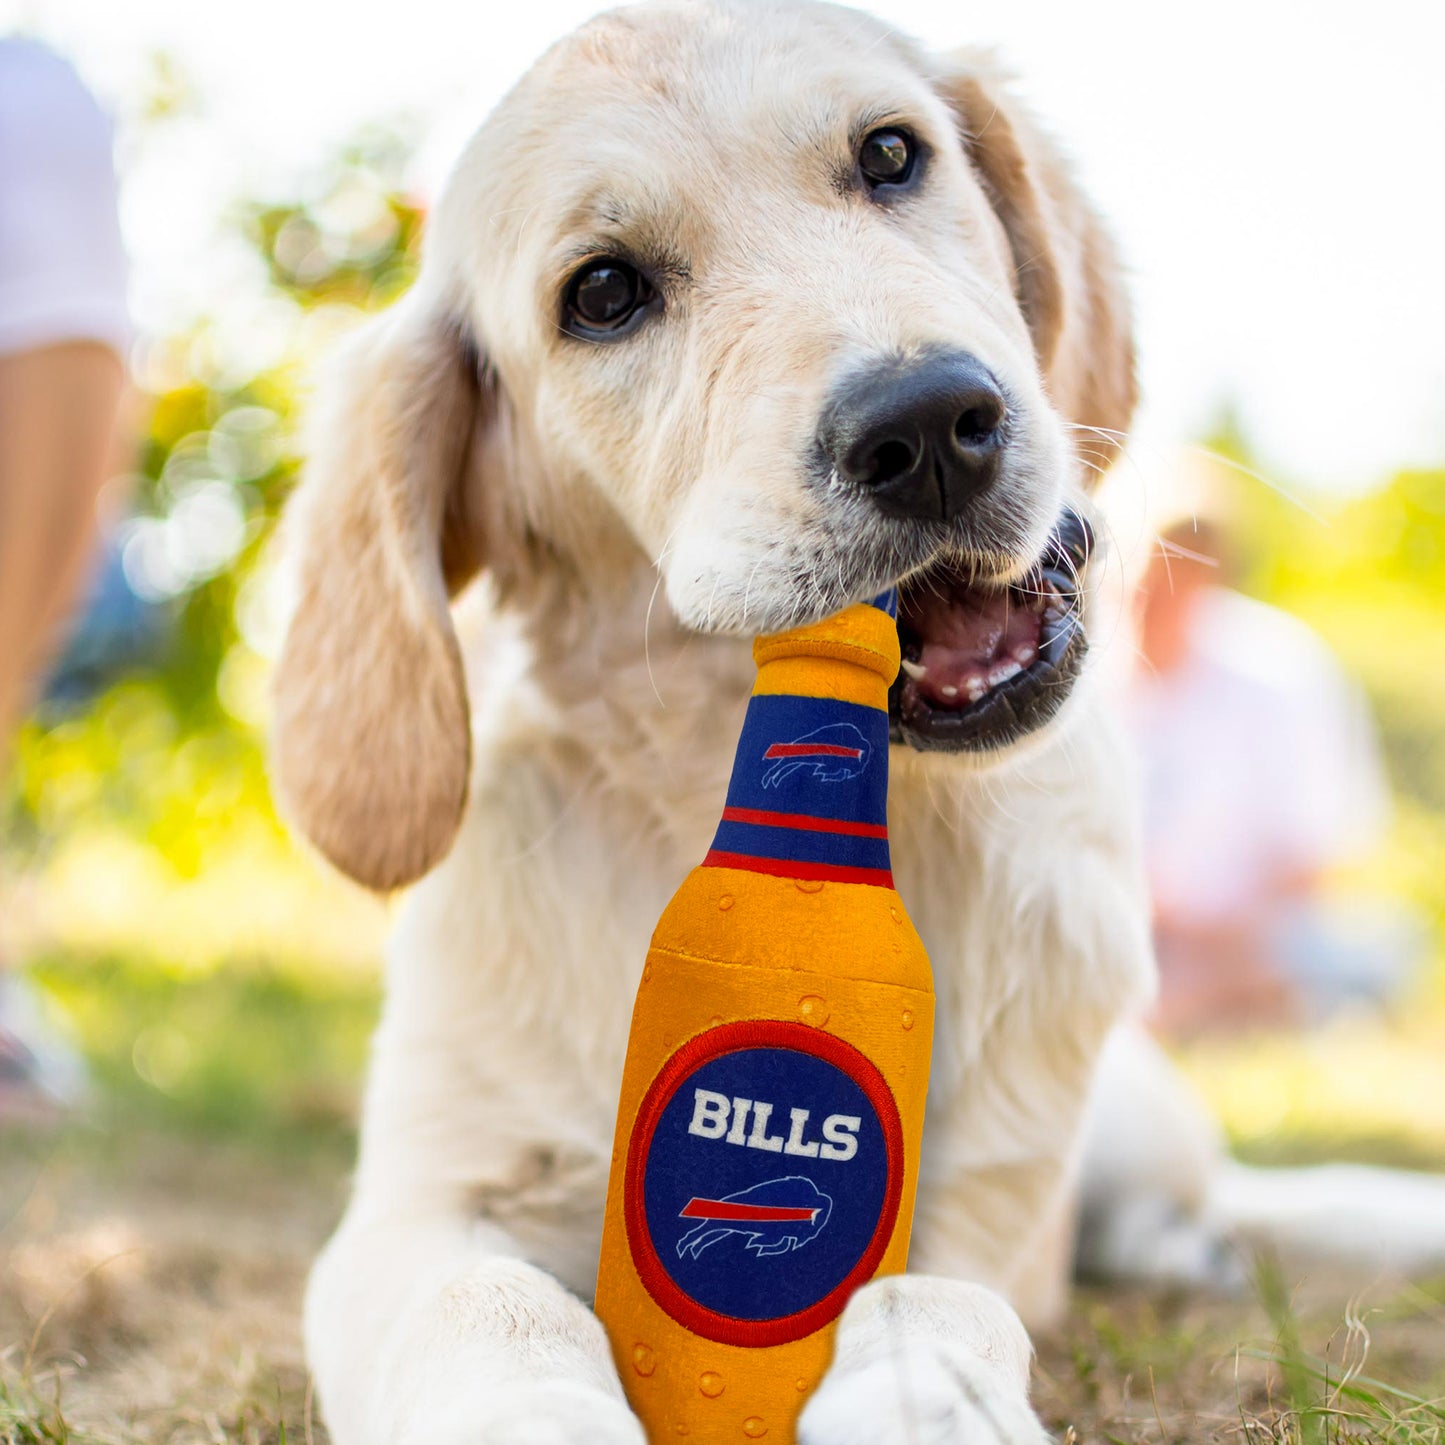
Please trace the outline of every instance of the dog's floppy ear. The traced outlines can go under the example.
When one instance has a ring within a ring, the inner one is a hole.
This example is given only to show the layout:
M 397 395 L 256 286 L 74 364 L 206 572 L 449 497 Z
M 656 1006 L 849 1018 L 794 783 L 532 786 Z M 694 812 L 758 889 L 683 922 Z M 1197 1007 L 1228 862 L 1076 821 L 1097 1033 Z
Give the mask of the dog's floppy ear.
M 1007 88 L 988 54 L 964 50 L 945 59 L 934 82 L 955 115 L 964 149 L 1007 236 L 1013 259 L 1016 291 L 1051 398 L 1067 421 L 1099 431 L 1078 433 L 1079 454 L 1101 466 L 1110 461 L 1129 424 L 1137 397 L 1131 320 L 1114 245 L 1073 178 L 1067 163 Z
M 474 434 L 490 401 L 475 351 L 453 311 L 423 280 L 405 299 L 354 336 L 321 387 L 312 420 L 313 456 L 284 524 L 298 595 L 276 674 L 273 768 L 284 806 L 317 848 L 340 869 L 370 888 L 386 890 L 414 881 L 446 854 L 454 839 L 466 800 L 470 762 L 469 713 L 459 647 L 450 616 L 449 597 L 478 569 L 482 545 L 467 494 Z

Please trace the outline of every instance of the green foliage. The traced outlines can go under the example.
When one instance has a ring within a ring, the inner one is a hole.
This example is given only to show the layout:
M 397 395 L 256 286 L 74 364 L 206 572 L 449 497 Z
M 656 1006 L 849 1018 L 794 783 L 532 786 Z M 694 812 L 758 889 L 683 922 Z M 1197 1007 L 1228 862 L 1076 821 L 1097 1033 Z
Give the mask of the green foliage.
M 327 342 L 362 312 L 390 303 L 410 282 L 415 270 L 421 212 L 394 192 L 403 156 L 394 139 L 366 137 L 342 154 L 302 198 L 240 207 L 237 220 L 265 267 L 266 282 L 254 302 L 284 337 L 273 364 L 248 376 L 224 355 L 227 339 L 203 321 L 193 333 L 167 340 L 151 371 L 170 383 L 154 394 L 141 450 L 138 498 L 141 514 L 168 523 L 195 489 L 218 481 L 230 492 L 244 521 L 244 543 L 224 566 L 189 583 L 182 572 L 177 595 L 180 634 L 158 678 L 183 727 L 222 717 L 225 697 L 217 685 L 229 650 L 244 639 L 246 618 L 239 605 L 296 472 L 295 437 L 299 383 Z
M 395 191 L 395 181 L 406 159 L 404 142 L 393 133 L 375 130 L 364 133 L 343 152 L 319 195 L 308 203 L 254 204 L 244 212 L 248 235 L 265 261 L 271 286 L 304 306 L 341 305 L 367 310 L 395 299 L 414 279 L 419 248 L 421 212 Z
M 198 714 L 178 707 L 163 678 L 150 675 L 117 683 L 81 715 L 60 718 L 47 727 L 33 724 L 22 735 L 16 782 L 16 841 L 28 834 L 35 846 L 94 827 L 102 819 L 147 843 L 182 877 L 191 877 L 235 835 L 238 817 L 256 821 L 280 846 L 283 835 L 272 811 L 262 752 L 253 730 L 209 707 Z M 181 674 L 182 664 L 173 658 L 169 666 Z
M 1445 811 L 1445 748 L 1440 745 L 1445 714 L 1445 670 L 1431 662 L 1441 657 L 1441 625 L 1445 618 L 1445 470 L 1399 472 L 1385 487 L 1330 510 L 1320 522 L 1311 521 L 1267 489 L 1251 488 L 1244 497 L 1250 558 L 1247 586 L 1307 620 L 1327 638 L 1369 690 L 1377 710 L 1399 791 L 1436 812 Z
M 376 1015 L 378 992 L 374 978 L 241 961 L 218 971 L 196 974 L 152 960 L 55 954 L 36 961 L 28 972 L 61 1009 L 107 1106 L 131 1123 L 201 1131 L 208 1135 L 260 1136 L 277 1143 L 287 1136 L 343 1135 L 349 1130 L 354 1090 Z
M 123 533 L 127 577 L 169 614 L 167 645 L 84 710 L 43 709 L 19 739 L 7 806 L 0 813 L 10 847 L 36 846 L 104 821 L 146 840 L 185 877 L 195 873 L 230 821 L 244 815 L 277 832 L 265 784 L 258 723 L 264 714 L 264 655 L 275 639 L 263 562 L 276 519 L 296 477 L 298 397 L 303 379 L 330 340 L 365 311 L 387 304 L 410 283 L 415 269 L 421 213 L 397 191 L 405 149 L 395 135 L 364 135 L 292 198 L 238 206 L 232 222 L 248 238 L 262 267 L 253 309 L 271 338 L 269 360 L 258 368 L 243 359 L 254 351 L 212 318 L 154 344 L 141 370 L 148 391 L 131 484 L 133 514 Z
M 1231 501 L 1243 554 L 1242 588 L 1299 616 L 1322 635 L 1369 696 L 1395 792 L 1398 819 L 1391 846 L 1370 882 L 1422 905 L 1440 930 L 1445 930 L 1445 665 L 1445 468 L 1402 470 L 1380 488 L 1341 500 L 1310 496 L 1302 503 L 1242 472 L 1235 480 Z M 1240 439 L 1226 436 L 1219 450 L 1247 462 Z

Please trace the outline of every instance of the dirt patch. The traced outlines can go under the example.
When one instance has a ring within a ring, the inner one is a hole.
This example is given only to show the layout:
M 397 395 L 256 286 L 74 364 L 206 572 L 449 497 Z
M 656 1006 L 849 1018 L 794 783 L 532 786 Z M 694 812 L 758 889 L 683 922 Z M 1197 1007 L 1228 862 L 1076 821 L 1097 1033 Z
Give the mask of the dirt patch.
M 319 1424 L 306 1418 L 307 1391 L 297 1323 L 305 1271 L 340 1209 L 346 1166 L 334 1147 L 311 1154 L 291 1148 L 278 1158 L 250 1146 L 202 1147 L 191 1141 L 148 1136 L 124 1142 L 79 1132 L 59 1139 L 4 1140 L 0 1165 L 0 1379 L 36 1413 L 58 1400 L 67 1425 L 108 1442 L 263 1442 L 325 1438 Z

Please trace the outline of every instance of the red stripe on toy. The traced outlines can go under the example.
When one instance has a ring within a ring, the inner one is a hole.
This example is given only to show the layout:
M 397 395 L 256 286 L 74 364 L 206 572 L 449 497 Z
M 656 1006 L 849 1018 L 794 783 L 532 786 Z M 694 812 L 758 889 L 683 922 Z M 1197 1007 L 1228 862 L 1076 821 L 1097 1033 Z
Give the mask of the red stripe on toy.
M 885 838 L 889 835 L 886 825 L 820 818 L 814 816 L 726 806 L 721 817 L 727 821 L 871 838 Z
M 769 746 L 764 755 L 765 759 L 816 757 L 842 757 L 856 760 L 862 757 L 862 750 L 835 744 L 798 742 L 799 743 L 775 743 Z
M 768 1206 L 703 1199 L 694 1197 L 681 1211 L 680 1217 L 702 1219 L 759 1222 L 798 1221 L 811 1221 L 819 1211 L 815 1208 Z
M 893 877 L 890 870 L 775 859 L 711 850 L 702 862 L 704 866 L 737 869 L 808 881 L 835 881 L 893 888 Z

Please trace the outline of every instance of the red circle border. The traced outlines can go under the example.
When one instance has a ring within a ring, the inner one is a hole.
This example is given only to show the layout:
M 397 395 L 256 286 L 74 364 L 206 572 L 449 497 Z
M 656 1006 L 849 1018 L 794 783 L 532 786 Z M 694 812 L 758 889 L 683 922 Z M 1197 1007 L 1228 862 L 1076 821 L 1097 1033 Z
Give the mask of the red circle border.
M 720 1343 L 749 1347 L 781 1345 L 806 1337 L 835 1319 L 855 1290 L 873 1276 L 892 1237 L 901 1201 L 904 1174 L 902 1126 L 893 1092 L 877 1067 L 853 1045 L 808 1025 L 780 1020 L 750 1020 L 717 1026 L 690 1039 L 667 1059 L 643 1097 L 634 1123 L 625 1173 L 624 1218 L 633 1263 L 648 1293 L 667 1314 L 695 1334 Z M 872 1239 L 847 1276 L 822 1299 L 799 1312 L 766 1320 L 744 1320 L 708 1309 L 691 1298 L 667 1274 L 652 1239 L 646 1217 L 644 1189 L 646 1166 L 658 1121 L 680 1085 L 698 1068 L 718 1057 L 750 1048 L 782 1048 L 815 1056 L 839 1068 L 865 1093 L 881 1125 L 886 1151 L 886 1186 L 882 1208 Z

